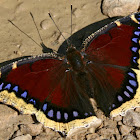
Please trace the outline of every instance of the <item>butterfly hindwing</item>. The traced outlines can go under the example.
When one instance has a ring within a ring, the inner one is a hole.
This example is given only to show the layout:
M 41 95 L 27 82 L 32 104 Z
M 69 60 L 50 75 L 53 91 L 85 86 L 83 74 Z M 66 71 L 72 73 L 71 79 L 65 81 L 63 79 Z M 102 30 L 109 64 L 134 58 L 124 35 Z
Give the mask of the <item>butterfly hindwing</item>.
M 6 103 L 12 105 L 16 103 L 17 104 L 13 106 L 23 113 L 28 114 L 36 114 L 37 120 L 44 124 L 46 126 L 62 132 L 65 131 L 66 133 L 70 130 L 76 127 L 85 126 L 87 125 L 95 119 L 96 121 L 96 117 L 93 117 L 95 114 L 89 99 L 89 97 L 86 93 L 86 90 L 82 90 L 81 82 L 84 86 L 85 78 L 81 79 L 78 75 L 67 69 L 67 65 L 63 59 L 48 57 L 44 56 L 37 58 L 39 59 L 29 58 L 30 61 L 25 60 L 13 63 L 13 65 L 9 65 L 8 69 L 2 68 L 1 81 L 1 93 L 0 91 L 1 96 L 5 94 L 4 98 L 1 97 L 0 100 L 1 101 Z
M 139 13 L 132 15 L 116 21 L 110 24 L 102 29 L 99 35 L 95 33 L 95 34 L 91 35 L 91 40 L 87 42 L 88 46 L 85 46 L 86 50 L 85 51 L 90 62 L 87 68 L 90 73 L 92 73 L 92 77 L 97 80 L 98 86 L 101 88 L 98 88 L 98 93 L 95 93 L 94 97 L 99 105 L 105 113 L 109 115 L 110 111 L 113 110 L 112 115 L 113 116 L 120 114 L 124 115 L 127 110 L 134 107 L 139 106 L 139 102 L 140 98 L 138 97 L 135 100 L 135 96 L 139 96 L 140 96 L 138 92 L 139 86 L 139 54 L 140 42 L 139 44 L 140 36 L 140 29 L 139 20 L 140 14 Z M 114 108 L 119 108 L 118 111 L 115 112 Z M 129 100 L 132 104 L 127 104 Z M 133 101 L 135 103 L 132 103 L 132 99 Z

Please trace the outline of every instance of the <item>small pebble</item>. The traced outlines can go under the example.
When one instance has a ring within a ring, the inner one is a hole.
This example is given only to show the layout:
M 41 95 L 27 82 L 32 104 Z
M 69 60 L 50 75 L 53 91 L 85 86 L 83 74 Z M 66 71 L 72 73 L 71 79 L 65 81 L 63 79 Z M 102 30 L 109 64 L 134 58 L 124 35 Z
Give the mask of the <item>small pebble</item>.
M 32 140 L 32 138 L 30 134 L 25 135 L 19 136 L 11 140 Z
M 135 110 L 129 110 L 129 112 L 128 110 L 126 114 L 123 118 L 123 123 L 128 126 L 131 126 L 140 127 L 140 114 L 139 113 L 134 111 Z
M 133 130 L 133 127 L 125 126 L 127 125 L 122 125 L 122 127 L 121 125 L 119 129 L 122 135 L 122 136 L 127 135 Z
M 132 135 L 127 135 L 125 136 L 124 136 L 122 140 L 137 140 L 136 137 L 135 137 Z
M 140 113 L 140 107 L 137 107 L 135 110 L 135 111 Z
M 121 16 L 126 16 L 134 12 L 137 12 L 138 10 L 140 5 L 140 1 L 138 0 L 103 0 L 102 3 L 102 12 L 106 15 L 110 17 Z
M 140 140 L 140 130 L 136 130 L 136 135 L 139 140 Z
M 90 133 L 92 134 L 87 134 L 86 137 L 87 140 L 100 140 L 99 135 L 95 133 Z
M 42 29 L 47 30 L 49 27 L 50 29 L 50 25 L 51 26 L 49 21 L 45 19 L 46 20 L 41 21 L 40 25 Z
M 122 120 L 122 116 L 121 115 L 117 115 L 114 119 L 116 121 L 121 121 Z

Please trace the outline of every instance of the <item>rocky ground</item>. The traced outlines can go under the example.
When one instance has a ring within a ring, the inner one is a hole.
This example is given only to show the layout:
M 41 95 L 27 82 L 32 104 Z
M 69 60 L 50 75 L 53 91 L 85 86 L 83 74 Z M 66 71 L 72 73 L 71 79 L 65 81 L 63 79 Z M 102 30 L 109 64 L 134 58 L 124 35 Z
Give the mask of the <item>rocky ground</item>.
M 3 64 L 2 62 L 20 57 L 41 54 L 43 50 L 32 41 L 23 34 L 17 30 L 14 26 L 9 23 L 8 20 L 12 20 L 16 25 L 33 38 L 39 43 L 40 41 L 36 30 L 30 15 L 29 13 L 32 12 L 35 18 L 36 23 L 40 31 L 43 40 L 47 47 L 50 47 L 56 50 L 60 47 L 62 49 L 58 50 L 63 53 L 65 45 L 64 41 L 62 37 L 53 24 L 48 15 L 48 11 L 50 11 L 54 19 L 62 32 L 66 38 L 69 38 L 71 35 L 70 32 L 71 27 L 70 22 L 70 5 L 73 4 L 73 22 L 72 27 L 74 35 L 73 34 L 71 38 L 74 45 L 81 44 L 84 39 L 91 33 L 95 31 L 104 25 L 112 21 L 112 19 L 108 19 L 108 17 L 102 14 L 101 9 L 101 0 L 68 0 L 14 0 L 1 0 L 0 3 L 0 61 L 2 66 Z M 96 111 L 99 118 L 103 120 L 103 121 L 98 127 L 82 128 L 72 135 L 66 138 L 61 137 L 60 134 L 48 128 L 44 128 L 41 123 L 37 123 L 33 116 L 29 115 L 21 115 L 14 109 L 5 105 L 0 104 L 0 140 L 58 140 L 64 139 L 71 140 L 101 140 L 105 139 L 118 140 L 133 140 L 140 139 L 140 108 L 136 108 L 135 110 L 131 110 L 127 112 L 126 117 L 118 116 L 114 118 L 108 118 L 104 116 L 102 112 L 98 108 Z M 109 16 L 110 14 L 106 12 L 105 10 L 105 14 Z M 112 17 L 112 11 L 111 14 Z
M 124 117 L 120 116 L 118 116 L 114 118 L 109 118 L 105 117 L 101 111 L 97 109 L 96 111 L 97 115 L 97 117 L 103 120 L 102 122 L 95 126 L 92 126 L 88 128 L 79 128 L 76 132 L 65 138 L 61 136 L 58 132 L 53 131 L 53 130 L 48 128 L 44 128 L 42 124 L 38 123 L 34 120 L 34 116 L 28 115 L 24 115 L 18 114 L 18 112 L 11 108 L 6 106 L 6 105 L 1 104 L 0 107 L 0 126 L 1 124 L 0 131 L 0 140 L 139 140 L 140 138 L 140 108 L 136 108 L 135 110 L 131 110 L 127 112 L 127 113 Z

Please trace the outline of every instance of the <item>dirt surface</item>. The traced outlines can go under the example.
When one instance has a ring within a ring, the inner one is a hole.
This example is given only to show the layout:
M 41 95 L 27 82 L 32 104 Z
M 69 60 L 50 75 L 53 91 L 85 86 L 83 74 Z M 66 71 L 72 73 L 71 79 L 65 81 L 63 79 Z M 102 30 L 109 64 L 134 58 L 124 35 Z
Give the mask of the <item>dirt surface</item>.
M 101 0 L 49 0 L 1 0 L 0 3 L 0 63 L 9 60 L 21 57 L 40 54 L 42 53 L 42 49 L 18 30 L 10 23 L 7 21 L 10 20 L 13 22 L 21 29 L 30 36 L 37 42 L 40 43 L 40 40 L 36 29 L 31 18 L 30 13 L 31 12 L 33 13 L 36 23 L 38 27 L 43 40 L 47 47 L 54 48 L 52 49 L 57 50 L 61 45 L 62 53 L 65 46 L 66 48 L 65 44 L 63 45 L 64 40 L 54 25 L 48 14 L 49 11 L 65 37 L 68 38 L 71 36 L 70 11 L 70 5 L 73 5 L 73 17 L 72 31 L 76 34 L 72 35 L 72 40 L 74 43 L 79 45 L 82 41 L 85 38 L 91 33 L 95 31 L 105 24 L 111 21 L 101 13 L 100 5 L 101 7 Z M 44 128 L 41 123 L 35 123 L 34 119 L 29 115 L 21 115 L 16 111 L 6 105 L 0 104 L 0 140 L 40 140 L 48 140 L 65 139 L 60 136 L 60 134 L 48 128 Z M 106 118 L 100 110 L 97 110 L 97 116 L 103 120 L 102 125 L 97 129 L 92 128 L 86 129 L 80 129 L 77 133 L 66 139 L 81 140 L 89 140 L 112 139 L 110 140 L 132 139 L 130 140 L 140 139 L 139 120 L 136 119 L 140 116 L 140 108 L 135 111 L 130 111 L 129 118 L 131 121 L 124 117 L 119 116 L 114 119 Z M 132 118 L 135 114 L 136 118 Z
M 106 18 L 106 16 L 103 16 L 100 9 L 101 0 L 88 0 L 88 2 L 84 0 L 77 1 L 73 0 L 21 0 L 1 0 L 0 3 L 0 24 L 1 22 L 0 31 L 0 62 L 23 56 L 42 54 L 42 49 L 18 30 L 11 24 L 7 21 L 9 20 L 13 21 L 16 25 L 26 33 L 32 37 L 36 42 L 41 43 L 36 29 L 34 25 L 31 17 L 29 12 L 32 12 L 41 35 L 44 42 L 46 46 L 57 50 L 64 40 L 52 22 L 48 15 L 49 11 L 62 32 L 67 39 L 70 35 L 71 30 L 70 13 L 70 5 L 73 4 L 73 22 L 72 29 L 74 33 L 78 31 L 88 25 L 96 22 Z

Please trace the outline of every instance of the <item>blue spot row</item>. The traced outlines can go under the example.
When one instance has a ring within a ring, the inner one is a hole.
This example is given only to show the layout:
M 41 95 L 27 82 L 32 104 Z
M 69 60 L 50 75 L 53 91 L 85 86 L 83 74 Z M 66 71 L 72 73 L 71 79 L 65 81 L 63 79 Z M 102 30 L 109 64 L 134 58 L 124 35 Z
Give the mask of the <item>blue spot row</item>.
M 135 74 L 131 72 L 127 72 L 129 73 L 127 74 L 133 78 L 136 78 Z
M 140 14 L 136 15 L 139 17 L 140 17 Z
M 134 92 L 132 88 L 130 86 L 126 86 L 127 90 L 132 93 Z
M 11 86 L 11 84 L 8 84 L 3 88 L 6 89 L 10 90 Z
M 136 37 L 132 38 L 132 40 L 133 42 L 139 45 L 140 33 L 139 29 L 140 29 L 140 27 L 139 26 L 137 31 L 134 31 L 134 34 Z M 133 46 L 131 47 L 131 51 L 136 53 L 138 52 L 139 48 L 135 46 Z M 132 58 L 132 60 L 134 63 L 137 64 L 137 59 L 139 59 L 135 56 Z M 140 21 L 140 18 L 138 17 L 137 20 Z M 138 15 L 139 16 L 139 15 Z
M 4 83 L 1 83 L 0 88 L 1 91 L 3 88 Z
M 0 86 L 0 90 L 4 90 L 2 89 L 6 90 L 10 90 L 12 86 L 12 84 L 8 83 L 8 84 L 4 86 L 4 83 L 1 83 Z M 19 91 L 19 87 L 17 86 L 15 86 L 11 89 L 15 92 L 18 92 Z M 27 98 L 27 91 L 24 91 L 21 95 L 22 98 Z M 35 104 L 36 104 L 36 101 L 33 99 L 32 99 L 28 102 L 31 102 Z
M 45 112 L 47 109 L 47 104 L 46 102 L 43 106 L 43 111 Z
M 112 104 L 112 108 L 115 108 L 117 106 L 114 104 Z
M 13 91 L 18 92 L 18 86 L 15 86 L 13 89 Z
M 55 112 L 51 109 L 52 110 L 48 111 L 48 116 L 52 118 L 54 113 Z
M 8 83 L 8 84 L 4 86 L 4 83 L 1 83 L 0 86 L 0 90 L 4 90 L 2 89 L 6 90 L 10 90 L 12 86 L 12 84 Z M 27 91 L 24 91 L 21 95 L 21 97 L 26 99 L 27 97 Z M 12 90 L 15 92 L 18 92 L 19 91 L 19 87 L 18 86 L 14 86 Z M 29 102 L 34 104 L 35 106 L 36 104 L 36 100 L 34 99 L 30 99 Z
M 56 115 L 58 120 L 62 119 L 61 118 L 61 114 L 60 111 L 57 111 Z
M 134 90 L 138 85 L 136 80 L 136 76 L 135 73 L 131 72 L 128 72 L 128 75 L 132 78 L 128 80 L 129 84 L 130 85 L 126 85 L 126 90 L 124 90 L 123 95 L 124 95 L 128 98 L 131 98 L 131 93 L 133 95 L 135 91 Z M 118 101 L 121 102 L 121 98 L 119 97 L 118 96 Z M 132 80 L 133 79 L 135 80 Z M 133 88 L 134 88 L 134 89 L 133 90 Z
M 133 62 L 136 63 L 137 63 L 137 57 L 133 57 Z
M 88 116 L 88 113 L 83 114 L 86 116 Z
M 135 18 L 139 21 L 140 21 L 140 15 L 139 14 L 136 16 L 139 16 Z M 139 24 L 139 23 L 138 22 L 138 24 Z
M 140 21 L 140 18 L 137 18 L 138 21 Z
M 64 113 L 64 116 L 65 120 L 68 120 L 68 113 Z
M 138 51 L 138 47 L 131 47 L 131 51 L 132 51 L 136 53 Z
M 132 40 L 134 43 L 138 43 L 139 39 L 137 38 L 132 38 Z
M 53 118 L 55 114 L 54 115 L 54 111 L 55 110 L 51 109 L 47 112 L 47 116 L 51 118 Z M 62 116 L 61 111 L 58 110 L 56 113 L 56 116 L 57 120 L 61 120 Z M 47 110 L 48 105 L 49 104 L 45 103 L 42 108 L 43 112 L 46 112 Z M 63 116 L 66 122 L 68 119 L 68 115 L 69 117 L 68 113 L 64 112 Z M 79 116 L 79 113 L 76 111 L 71 112 L 73 113 L 73 117 L 75 117 L 75 118 Z M 88 113 L 83 114 L 86 116 L 88 116 Z
M 133 87 L 137 87 L 137 82 L 134 80 L 129 80 L 129 82 Z
M 73 111 L 73 115 L 74 117 L 78 117 L 78 112 L 77 111 Z
M 53 118 L 54 114 L 54 112 L 52 108 L 51 110 L 49 110 L 47 115 L 51 118 Z M 57 110 L 56 115 L 57 120 L 60 120 L 61 118 L 61 113 L 62 112 L 58 111 Z M 68 113 L 67 116 L 65 112 L 64 115 L 65 120 L 69 119 L 68 118 Z
M 139 43 L 140 31 L 136 30 L 138 31 L 134 31 L 134 35 L 138 36 L 133 38 L 132 37 L 132 41 L 137 44 L 139 45 Z M 137 53 L 139 48 L 135 46 L 132 46 L 131 49 L 131 51 Z M 137 64 L 137 59 L 138 59 L 135 55 L 132 59 L 133 63 Z M 137 19 L 139 22 L 140 18 L 137 18 Z M 137 28 L 140 29 L 140 27 Z
M 119 95 L 118 94 L 117 98 L 119 102 L 123 102 L 123 97 Z
M 36 105 L 36 101 L 34 99 L 30 99 L 29 102 L 34 104 L 35 105 Z
M 1 85 L 0 85 L 0 90 L 2 90 L 2 89 L 10 90 L 12 86 L 10 83 L 4 86 L 4 83 L 1 83 Z M 13 91 L 18 92 L 18 86 L 16 86 L 12 89 Z M 4 86 L 4 87 L 3 86 Z
M 27 96 L 27 92 L 26 91 L 22 93 L 21 96 L 21 97 L 26 98 Z
M 129 93 L 126 91 L 124 91 L 124 95 L 129 98 L 131 97 Z
M 118 94 L 117 99 L 119 102 L 123 102 L 124 100 L 122 96 L 120 94 L 119 96 Z M 130 93 L 134 93 L 133 87 L 132 89 L 130 86 L 126 86 L 126 88 Z M 126 97 L 130 98 L 132 96 L 126 91 L 123 92 L 123 93 Z M 134 80 L 129 80 L 131 84 L 134 84 L 132 85 L 136 86 L 136 82 L 135 84 Z M 132 83 L 132 81 L 133 81 L 133 82 Z
M 109 108 L 109 110 L 110 110 L 116 107 L 117 106 L 113 103 Z
M 47 115 L 51 118 L 55 117 L 54 116 L 54 112 L 52 108 L 51 110 L 48 111 Z M 58 111 L 57 110 L 56 115 L 57 120 L 60 120 L 62 116 L 61 117 L 61 113 L 62 112 Z M 47 111 L 48 104 L 46 103 L 45 103 L 42 108 L 44 112 Z M 64 115 L 64 119 L 67 120 L 68 119 L 68 115 L 65 111 Z
M 135 31 L 134 34 L 138 36 L 140 35 L 140 31 Z

